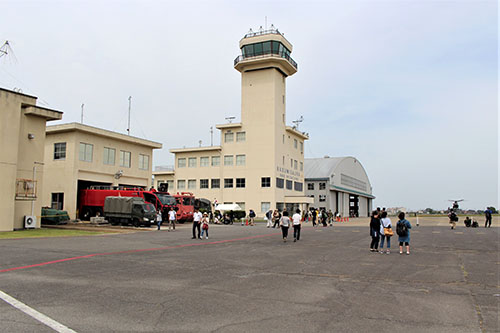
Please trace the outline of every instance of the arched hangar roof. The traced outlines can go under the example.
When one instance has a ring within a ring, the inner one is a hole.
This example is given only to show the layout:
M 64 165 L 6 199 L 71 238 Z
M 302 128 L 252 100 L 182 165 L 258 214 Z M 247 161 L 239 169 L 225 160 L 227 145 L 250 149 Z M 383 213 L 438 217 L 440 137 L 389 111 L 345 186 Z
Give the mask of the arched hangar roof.
M 352 193 L 374 198 L 372 194 L 372 188 L 367 174 L 361 163 L 355 158 L 350 156 L 342 157 L 332 157 L 326 156 L 323 158 L 306 158 L 304 161 L 304 173 L 305 181 L 327 180 L 330 185 L 330 189 Z

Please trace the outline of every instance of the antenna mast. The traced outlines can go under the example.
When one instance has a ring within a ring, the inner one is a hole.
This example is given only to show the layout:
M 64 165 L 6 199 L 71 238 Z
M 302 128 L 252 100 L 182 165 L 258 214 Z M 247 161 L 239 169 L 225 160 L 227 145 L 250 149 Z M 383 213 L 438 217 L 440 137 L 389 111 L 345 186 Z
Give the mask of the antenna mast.
M 83 124 L 84 112 L 83 113 L 84 109 L 84 105 L 82 102 L 81 107 L 81 124 Z
M 213 126 L 210 127 L 211 139 L 211 146 L 213 146 Z
M 128 126 L 127 130 L 129 136 L 130 134 L 130 119 L 131 105 L 131 101 L 132 97 L 130 95 L 128 99 L 129 101 L 128 116 Z

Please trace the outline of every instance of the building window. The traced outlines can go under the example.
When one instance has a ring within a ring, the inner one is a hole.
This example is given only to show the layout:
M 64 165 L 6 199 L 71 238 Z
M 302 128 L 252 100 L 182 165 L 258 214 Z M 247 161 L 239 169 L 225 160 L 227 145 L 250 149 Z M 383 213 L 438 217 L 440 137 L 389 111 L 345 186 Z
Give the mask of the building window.
M 294 148 L 297 149 L 298 147 L 298 143 L 297 139 L 294 139 Z
M 314 190 L 314 183 L 308 183 L 307 185 L 307 189 L 310 190 Z
M 92 162 L 93 149 L 93 145 L 92 144 L 80 143 L 79 156 L 79 160 L 81 161 Z
M 261 212 L 265 213 L 266 212 L 270 210 L 270 202 L 261 202 Z
M 125 151 L 120 151 L 120 166 L 130 168 L 131 162 L 131 152 Z
M 168 186 L 168 191 L 174 191 L 174 181 L 172 180 L 167 180 L 166 182 Z
M 319 195 L 319 202 L 325 202 L 326 200 L 326 195 Z
M 115 158 L 116 150 L 112 148 L 104 147 L 103 152 L 103 164 L 110 165 L 114 165 L 115 163 Z
M 234 140 L 234 133 L 230 132 L 226 132 L 224 136 L 224 141 L 227 142 L 233 142 Z
M 52 209 L 63 210 L 64 204 L 64 193 L 52 193 L 51 197 L 51 207 Z
M 300 171 L 303 171 L 303 162 L 300 162 Z
M 144 170 L 148 170 L 149 166 L 149 156 L 147 155 L 139 154 L 139 169 Z
M 297 160 L 294 160 L 294 169 L 297 170 L 298 169 L 298 165 Z
M 233 188 L 233 179 L 231 178 L 225 178 L 224 181 L 224 188 Z
M 211 179 L 211 186 L 212 190 L 214 188 L 220 188 L 220 179 Z
M 209 165 L 209 157 L 200 157 L 200 167 L 208 167 Z
M 224 166 L 232 166 L 233 164 L 233 155 L 225 155 L 224 158 Z
M 310 195 L 308 196 L 314 199 L 316 197 L 314 195 Z
M 236 141 L 238 142 L 242 142 L 246 141 L 246 132 L 237 132 L 236 137 Z
M 323 183 L 319 183 L 319 190 L 325 190 L 326 188 L 326 183 L 322 182 Z
M 54 160 L 64 160 L 66 156 L 66 142 L 62 142 L 64 143 L 55 143 L 54 146 Z
M 209 183 L 208 179 L 200 179 L 200 189 L 208 189 L 209 187 Z
M 245 188 L 245 178 L 236 178 L 236 188 Z
M 284 187 L 284 179 L 282 178 L 276 178 L 276 187 L 279 188 L 283 189 Z
M 285 141 L 285 135 L 283 135 L 282 138 L 282 142 L 284 145 Z
M 195 179 L 192 179 L 188 180 L 188 189 L 192 190 L 195 189 L 196 189 L 196 181 Z
M 236 202 L 236 203 L 241 209 L 241 210 L 245 211 L 245 202 Z
M 293 168 L 293 159 L 290 159 L 290 168 Z
M 294 190 L 297 191 L 302 191 L 303 189 L 303 183 L 301 182 L 294 182 Z
M 186 181 L 184 180 L 178 180 L 177 183 L 177 189 L 181 189 L 179 190 L 185 189 L 186 185 Z
M 212 156 L 211 165 L 214 166 L 220 166 L 220 156 Z
M 239 166 L 245 166 L 246 162 L 246 155 L 236 155 L 236 165 Z
M 285 163 L 285 156 L 283 156 L 282 159 L 282 164 L 284 167 Z
M 178 168 L 182 168 L 186 167 L 186 158 L 178 158 Z
M 304 145 L 303 142 L 300 142 L 300 152 L 303 153 L 303 149 Z
M 291 190 L 292 190 L 293 186 L 293 182 L 290 180 L 286 180 L 286 189 Z
M 271 182 L 270 177 L 262 177 L 261 180 L 261 187 L 271 187 Z
M 192 157 L 188 158 L 188 167 L 192 168 L 196 167 L 196 159 L 197 161 L 196 157 Z

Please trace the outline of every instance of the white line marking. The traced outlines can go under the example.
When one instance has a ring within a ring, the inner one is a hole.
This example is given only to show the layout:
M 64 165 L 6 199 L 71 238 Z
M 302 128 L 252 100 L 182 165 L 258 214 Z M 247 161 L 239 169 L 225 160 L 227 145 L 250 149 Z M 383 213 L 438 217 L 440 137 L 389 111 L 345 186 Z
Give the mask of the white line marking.
M 0 298 L 12 306 L 20 310 L 26 314 L 37 320 L 43 324 L 53 329 L 58 332 L 65 333 L 76 333 L 75 331 L 59 323 L 45 315 L 37 311 L 12 297 L 5 293 L 0 290 Z

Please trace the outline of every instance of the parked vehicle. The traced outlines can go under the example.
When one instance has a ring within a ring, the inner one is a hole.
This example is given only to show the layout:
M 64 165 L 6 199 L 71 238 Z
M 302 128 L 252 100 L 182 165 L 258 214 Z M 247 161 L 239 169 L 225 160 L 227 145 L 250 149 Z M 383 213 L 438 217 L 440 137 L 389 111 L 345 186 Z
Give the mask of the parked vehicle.
M 138 197 L 143 199 L 147 203 L 151 203 L 157 211 L 160 210 L 165 217 L 172 206 L 178 211 L 179 206 L 176 202 L 176 199 L 167 192 L 158 192 L 155 190 L 147 191 L 140 187 L 107 186 L 93 186 L 88 189 L 80 190 L 79 195 L 79 202 L 78 207 L 80 219 L 87 220 L 94 216 L 102 216 L 106 197 L 112 196 L 133 197 Z
M 104 209 L 104 217 L 113 225 L 121 224 L 124 225 L 132 224 L 136 227 L 143 225 L 149 227 L 155 222 L 156 216 L 156 208 L 151 204 L 145 202 L 143 198 L 137 197 L 108 196 L 105 200 Z

